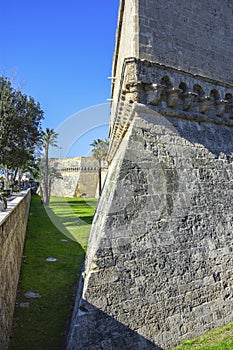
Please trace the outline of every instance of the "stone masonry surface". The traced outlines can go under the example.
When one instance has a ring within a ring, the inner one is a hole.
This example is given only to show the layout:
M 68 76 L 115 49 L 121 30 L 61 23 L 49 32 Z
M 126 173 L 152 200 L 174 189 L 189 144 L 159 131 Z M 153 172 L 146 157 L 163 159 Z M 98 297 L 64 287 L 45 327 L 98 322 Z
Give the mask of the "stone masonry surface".
M 232 271 L 233 267 L 232 248 L 232 194 L 233 172 L 232 157 L 233 147 L 232 128 L 208 123 L 196 123 L 192 121 L 165 117 L 141 105 L 136 105 L 134 111 L 134 120 L 111 165 L 110 171 L 93 225 L 87 255 L 83 297 L 80 303 L 80 310 L 86 311 L 77 313 L 76 324 L 76 333 L 72 335 L 75 343 L 71 349 L 156 349 L 158 345 L 166 349 L 189 337 L 194 336 L 231 320 L 233 315 L 232 302 Z M 100 347 L 106 343 L 110 347 Z
M 233 79 L 231 66 L 233 49 L 232 41 L 233 23 L 232 19 L 233 7 L 233 2 L 230 0 L 196 0 L 191 2 L 183 0 L 167 0 L 166 2 L 162 0 L 139 0 L 139 45 L 139 58 L 145 59 L 181 69 L 192 73 L 210 77 L 233 84 Z
M 0 350 L 5 350 L 7 349 L 11 328 L 13 318 L 16 294 L 21 264 L 21 260 L 23 252 L 24 242 L 26 230 L 31 196 L 29 192 L 25 192 L 15 198 L 15 199 L 8 203 L 8 209 L 4 212 L 0 212 L 0 268 L 0 317 Z
M 184 340 L 226 323 L 233 319 L 233 137 L 233 85 L 232 75 L 233 7 L 231 1 L 221 0 L 188 2 L 183 0 L 164 1 L 158 0 L 121 0 L 120 4 L 116 46 L 113 65 L 112 104 L 110 127 L 109 169 L 106 181 L 94 219 L 90 236 L 83 275 L 83 285 L 78 294 L 67 350 L 133 350 L 168 349 Z M 129 45 L 127 37 L 131 38 Z

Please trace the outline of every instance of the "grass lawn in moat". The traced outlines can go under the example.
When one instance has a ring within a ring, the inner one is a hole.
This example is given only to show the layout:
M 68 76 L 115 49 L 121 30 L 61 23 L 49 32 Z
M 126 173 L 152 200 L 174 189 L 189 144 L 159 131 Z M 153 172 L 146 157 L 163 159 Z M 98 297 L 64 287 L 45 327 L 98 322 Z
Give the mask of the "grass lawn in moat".
M 93 215 L 97 203 L 97 199 L 67 198 L 52 197 L 50 208 L 44 209 L 39 196 L 35 195 L 32 198 L 23 258 L 18 289 L 17 304 L 15 311 L 13 330 L 9 350 L 60 350 L 65 349 L 66 338 L 73 310 L 78 273 L 82 264 L 88 240 Z M 24 295 L 28 292 L 39 293 L 39 298 L 28 298 Z M 46 258 L 55 258 L 57 261 L 47 262 Z
M 14 326 L 14 331 L 9 350 L 65 350 L 65 343 L 73 308 L 78 272 L 81 266 L 87 245 L 91 222 L 97 203 L 97 199 L 68 198 L 52 197 L 50 208 L 45 209 L 38 196 L 33 196 L 30 211 L 26 241 L 20 279 L 17 303 L 29 303 L 29 307 L 16 307 Z M 172 350 L 233 350 L 233 321 L 227 325 L 208 332 L 202 336 L 187 340 Z M 40 297 L 36 299 L 28 299 L 23 295 L 29 291 L 39 293 Z M 54 262 L 46 262 L 47 257 L 53 257 L 58 260 Z

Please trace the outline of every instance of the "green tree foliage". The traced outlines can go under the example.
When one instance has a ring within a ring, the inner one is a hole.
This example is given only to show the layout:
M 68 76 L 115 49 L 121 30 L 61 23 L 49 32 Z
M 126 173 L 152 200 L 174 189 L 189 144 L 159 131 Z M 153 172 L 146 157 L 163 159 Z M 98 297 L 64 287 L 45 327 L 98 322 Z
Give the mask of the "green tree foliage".
M 102 161 L 106 161 L 108 152 L 109 142 L 107 139 L 97 139 L 93 141 L 91 145 L 93 147 L 92 150 L 92 156 L 99 161 L 99 196 L 101 195 L 102 185 L 102 178 L 101 174 L 102 166 Z
M 41 121 L 43 118 L 43 113 L 38 102 L 37 104 L 32 97 L 28 97 L 20 91 L 15 90 L 8 79 L 4 77 L 0 77 L 0 161 L 1 165 L 13 170 L 25 167 L 28 161 L 32 160 L 36 148 L 41 142 Z
M 92 150 L 92 156 L 96 159 L 103 161 L 107 160 L 107 156 L 109 144 L 109 141 L 106 139 L 97 139 L 93 141 L 91 145 L 93 147 Z

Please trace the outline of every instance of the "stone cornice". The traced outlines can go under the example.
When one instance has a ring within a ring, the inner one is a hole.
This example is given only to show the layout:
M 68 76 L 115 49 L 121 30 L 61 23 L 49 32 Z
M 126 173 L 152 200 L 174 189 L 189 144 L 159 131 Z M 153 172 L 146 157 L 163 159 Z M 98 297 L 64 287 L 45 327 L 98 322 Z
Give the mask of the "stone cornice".
M 174 68 L 163 65 L 155 62 L 151 62 L 134 58 L 126 58 L 122 70 L 119 96 L 118 101 L 112 110 L 112 123 L 110 135 L 110 143 L 109 160 L 111 160 L 122 139 L 127 131 L 133 119 L 131 111 L 133 104 L 143 104 L 148 107 L 164 116 L 178 118 L 196 122 L 212 123 L 218 125 L 233 127 L 233 87 L 232 85 L 203 76 L 197 75 Z

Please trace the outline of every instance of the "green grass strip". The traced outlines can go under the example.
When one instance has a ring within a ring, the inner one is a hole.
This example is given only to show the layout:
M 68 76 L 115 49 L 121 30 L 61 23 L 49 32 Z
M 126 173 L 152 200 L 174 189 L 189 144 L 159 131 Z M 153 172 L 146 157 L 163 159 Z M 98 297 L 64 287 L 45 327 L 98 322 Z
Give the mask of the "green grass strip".
M 233 322 L 230 322 L 230 323 L 222 327 L 220 327 L 216 329 L 211 330 L 203 335 L 199 337 L 187 340 L 182 342 L 178 347 L 172 349 L 175 350 L 192 350 L 196 349 L 203 350 L 232 350 L 233 348 Z
M 86 251 L 90 229 L 94 212 L 97 204 L 97 199 L 70 198 L 52 197 L 50 207 L 47 211 L 48 215 L 56 226 L 63 234 L 72 239 L 78 242 L 82 248 Z
M 83 199 L 69 199 L 67 202 L 58 198 L 53 198 L 51 208 L 46 211 L 40 200 L 40 196 L 33 196 L 31 204 L 27 233 L 24 252 L 25 257 L 22 264 L 17 301 L 17 305 L 14 318 L 13 335 L 10 343 L 9 350 L 60 350 L 65 348 L 65 342 L 73 307 L 78 272 L 82 263 L 90 229 L 90 225 L 97 201 L 95 199 L 88 202 Z M 41 298 L 35 299 L 27 299 L 24 294 L 29 291 L 38 292 Z M 54 262 L 46 262 L 47 257 L 52 257 L 58 260 Z M 20 307 L 19 303 L 29 303 L 29 307 Z

